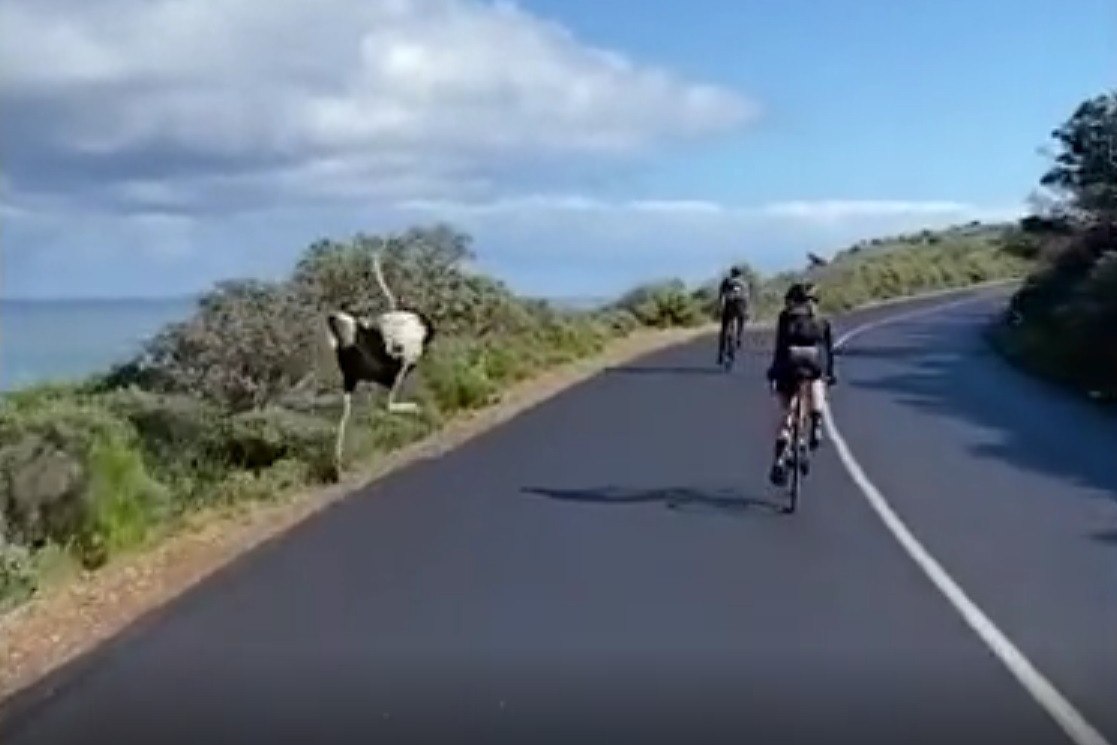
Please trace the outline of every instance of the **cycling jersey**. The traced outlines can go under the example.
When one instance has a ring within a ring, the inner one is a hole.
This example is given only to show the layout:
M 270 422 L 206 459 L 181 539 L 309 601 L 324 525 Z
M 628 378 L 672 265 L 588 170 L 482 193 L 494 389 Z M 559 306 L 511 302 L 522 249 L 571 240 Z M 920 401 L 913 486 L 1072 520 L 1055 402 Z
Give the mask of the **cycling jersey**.
M 725 300 L 726 304 L 743 305 L 748 304 L 748 285 L 743 277 L 727 277 L 722 280 L 722 286 L 718 290 L 718 294 Z
M 831 328 L 827 320 L 817 317 L 809 305 L 798 305 L 781 311 L 777 320 L 776 336 L 772 364 L 769 370 L 769 380 L 785 382 L 787 378 L 804 377 L 816 379 L 822 376 L 823 369 L 819 359 L 820 347 L 825 347 L 827 361 L 825 373 L 828 377 L 833 375 L 833 357 Z

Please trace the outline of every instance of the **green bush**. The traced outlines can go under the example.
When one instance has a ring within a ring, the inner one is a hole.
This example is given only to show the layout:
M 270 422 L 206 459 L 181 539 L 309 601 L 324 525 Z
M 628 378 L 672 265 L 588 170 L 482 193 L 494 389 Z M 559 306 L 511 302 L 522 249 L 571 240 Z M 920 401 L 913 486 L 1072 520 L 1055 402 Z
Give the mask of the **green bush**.
M 131 388 L 112 391 L 102 395 L 99 399 L 109 411 L 129 423 L 136 430 L 148 461 L 159 473 L 176 473 L 183 465 L 194 472 L 222 459 L 223 444 L 221 434 L 222 423 L 226 415 L 220 408 L 196 397 L 184 394 L 159 394 Z
M 1117 162 L 1113 158 L 1112 144 L 1117 136 L 1117 90 L 1083 102 L 1053 134 L 1060 151 L 1040 183 L 1058 196 L 1046 214 L 1032 215 L 1022 220 L 1011 237 L 1014 253 L 1035 258 L 1038 265 L 1012 299 L 1007 323 L 992 336 L 998 348 L 1018 364 L 1107 400 L 1117 399 L 1117 236 Z
M 493 400 L 497 392 L 497 385 L 490 379 L 485 363 L 485 349 L 483 343 L 477 340 L 456 339 L 448 340 L 436 349 L 432 349 L 424 367 L 423 376 L 426 387 L 430 390 L 439 411 L 447 415 L 480 407 Z
M 226 408 L 239 411 L 262 406 L 272 402 L 308 375 L 313 374 L 317 348 L 322 344 L 324 330 L 310 303 L 287 284 L 254 281 L 226 281 L 200 300 L 197 315 L 186 321 L 170 325 L 149 344 L 144 357 L 136 362 L 135 381 L 161 391 L 197 394 Z
M 27 547 L 0 540 L 0 614 L 27 599 L 34 593 L 38 586 L 38 580 L 31 551 Z
M 79 533 L 77 545 L 83 565 L 93 567 L 103 564 L 111 554 L 139 545 L 147 539 L 152 528 L 165 520 L 171 507 L 169 490 L 147 473 L 142 456 L 134 443 L 121 440 L 107 440 L 93 443 L 89 453 L 89 513 L 83 528 Z
M 221 459 L 228 465 L 239 470 L 259 471 L 285 459 L 298 459 L 309 465 L 312 472 L 323 473 L 328 471 L 333 456 L 334 428 L 321 418 L 276 407 L 269 407 L 232 415 L 221 422 L 219 438 Z
M 639 286 L 628 292 L 617 301 L 615 308 L 629 312 L 644 326 L 659 328 L 678 326 L 688 327 L 700 324 L 706 314 L 702 305 L 702 300 L 687 290 L 685 283 L 677 279 Z
M 540 348 L 549 352 L 545 359 L 545 365 L 560 364 L 598 353 L 603 349 L 608 337 L 603 327 L 591 322 L 566 318 L 544 324 L 538 333 Z
M 276 461 L 266 468 L 256 471 L 231 471 L 220 481 L 214 485 L 209 501 L 216 504 L 242 506 L 248 503 L 257 503 L 271 501 L 288 495 L 297 489 L 316 479 L 305 462 L 295 459 L 282 459 Z
M 133 442 L 135 434 L 128 425 L 103 408 L 83 399 L 70 397 L 57 398 L 44 395 L 27 398 L 0 414 L 0 522 L 8 536 L 25 543 L 39 545 L 50 540 L 67 540 L 85 530 L 91 513 L 89 495 L 90 465 L 96 446 L 104 443 Z
M 632 311 L 621 308 L 611 308 L 598 313 L 599 322 L 608 329 L 615 336 L 627 336 L 640 327 L 640 321 Z
M 107 408 L 88 398 L 38 396 L 24 400 L 0 417 L 0 522 L 8 539 L 32 546 L 53 542 L 74 545 L 85 565 L 96 566 L 107 551 L 123 548 L 142 540 L 167 503 L 168 491 L 147 472 L 136 431 Z
M 882 250 L 851 255 L 849 260 L 835 263 L 825 269 L 816 281 L 821 297 L 822 308 L 828 312 L 844 311 L 866 303 L 941 289 L 960 288 L 988 281 L 1022 277 L 1029 265 L 1027 260 L 1006 250 L 1003 245 L 965 238 L 953 239 L 947 234 L 933 242 L 929 241 L 905 250 Z

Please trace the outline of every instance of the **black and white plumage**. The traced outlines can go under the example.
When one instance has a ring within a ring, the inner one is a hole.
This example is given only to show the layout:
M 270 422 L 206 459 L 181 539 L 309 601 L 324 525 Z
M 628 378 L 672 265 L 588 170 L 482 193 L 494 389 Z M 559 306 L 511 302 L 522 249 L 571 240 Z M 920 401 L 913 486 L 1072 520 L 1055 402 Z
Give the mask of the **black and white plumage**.
M 330 345 L 334 349 L 343 380 L 343 408 L 339 423 L 335 449 L 335 464 L 340 474 L 345 432 L 351 411 L 352 392 L 362 380 L 389 390 L 386 409 L 392 413 L 419 413 L 420 407 L 414 402 L 397 401 L 396 397 L 409 375 L 419 363 L 435 334 L 435 329 L 430 319 L 419 311 L 398 309 L 396 301 L 383 277 L 378 257 L 374 257 L 374 269 L 378 284 L 388 300 L 390 309 L 370 319 L 359 318 L 342 311 L 331 312 L 327 318 Z

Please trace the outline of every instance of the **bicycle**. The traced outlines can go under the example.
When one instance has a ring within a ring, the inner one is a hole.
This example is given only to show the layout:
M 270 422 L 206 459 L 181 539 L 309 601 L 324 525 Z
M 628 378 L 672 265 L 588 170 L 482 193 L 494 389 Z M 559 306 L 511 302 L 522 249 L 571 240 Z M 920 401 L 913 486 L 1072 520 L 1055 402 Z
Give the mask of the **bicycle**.
M 809 452 L 810 448 L 806 440 L 809 427 L 805 425 L 806 415 L 804 397 L 810 396 L 810 387 L 813 381 L 809 379 L 800 379 L 797 388 L 791 399 L 788 416 L 792 418 L 791 436 L 783 457 L 790 470 L 788 484 L 789 505 L 785 512 L 792 513 L 796 511 L 801 491 L 802 479 L 809 474 L 811 463 Z M 833 378 L 823 378 L 828 389 L 833 383 Z
M 727 372 L 731 371 L 735 363 L 736 350 L 736 346 L 733 342 L 735 327 L 737 322 L 735 319 L 728 322 L 723 329 L 719 347 L 719 354 L 723 367 Z
M 735 363 L 736 352 L 740 345 L 740 331 L 744 330 L 738 326 L 744 324 L 744 319 L 740 317 L 734 317 L 727 323 L 723 325 L 719 339 L 719 358 L 726 372 L 731 371 Z

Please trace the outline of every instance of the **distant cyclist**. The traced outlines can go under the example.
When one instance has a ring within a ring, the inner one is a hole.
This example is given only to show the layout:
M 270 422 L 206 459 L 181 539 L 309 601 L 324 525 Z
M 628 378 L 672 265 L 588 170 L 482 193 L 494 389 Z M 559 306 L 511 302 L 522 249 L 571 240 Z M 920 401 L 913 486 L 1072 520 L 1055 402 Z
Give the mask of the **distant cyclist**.
M 792 398 L 801 380 L 809 380 L 811 395 L 806 403 L 809 411 L 809 446 L 815 450 L 820 444 L 823 412 L 825 408 L 824 388 L 822 380 L 824 373 L 828 383 L 835 383 L 831 326 L 828 320 L 816 313 L 817 297 L 811 284 L 795 283 L 785 293 L 785 307 L 778 315 L 773 359 L 768 371 L 768 379 L 778 396 L 779 410 L 774 459 L 769 478 L 773 484 L 782 485 L 786 478 L 784 456 L 790 437 L 788 429 L 789 410 Z M 824 350 L 826 357 L 825 369 L 820 358 Z
M 741 346 L 744 328 L 748 317 L 749 291 L 748 283 L 739 267 L 732 267 L 728 276 L 723 279 L 719 288 L 718 299 L 718 306 L 721 328 L 719 336 L 718 365 L 723 364 L 730 340 L 729 329 L 731 323 L 736 323 L 735 335 L 732 341 L 738 350 Z

